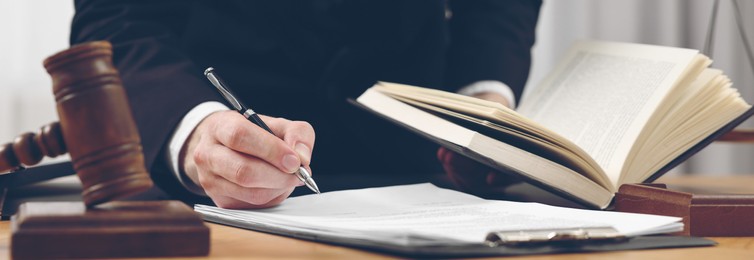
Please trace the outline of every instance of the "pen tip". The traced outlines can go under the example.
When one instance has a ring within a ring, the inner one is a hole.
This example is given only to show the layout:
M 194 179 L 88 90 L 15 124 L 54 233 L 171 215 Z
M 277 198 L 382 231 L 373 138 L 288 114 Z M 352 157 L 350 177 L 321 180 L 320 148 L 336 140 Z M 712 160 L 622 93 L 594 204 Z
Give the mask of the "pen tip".
M 204 75 L 206 76 L 215 69 L 213 67 L 209 67 L 204 71 Z
M 305 183 L 308 188 L 309 188 L 317 194 L 321 194 L 321 193 L 316 183 L 312 178 L 309 178 Z
M 318 194 L 320 194 L 320 191 L 316 183 L 312 177 L 311 179 L 311 174 L 304 167 L 300 167 L 299 169 L 300 170 L 296 172 L 296 175 L 300 181 L 304 183 L 306 187 Z

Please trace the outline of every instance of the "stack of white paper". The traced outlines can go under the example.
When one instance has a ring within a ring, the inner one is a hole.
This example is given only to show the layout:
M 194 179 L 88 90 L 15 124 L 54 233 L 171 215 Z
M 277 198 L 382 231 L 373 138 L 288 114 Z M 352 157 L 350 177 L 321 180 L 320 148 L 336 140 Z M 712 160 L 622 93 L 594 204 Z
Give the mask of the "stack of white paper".
M 650 215 L 562 208 L 535 203 L 527 203 L 487 200 L 452 190 L 439 188 L 431 184 L 418 184 L 377 188 L 340 191 L 290 198 L 277 207 L 258 210 L 231 210 L 196 204 L 195 210 L 211 221 L 257 230 L 299 237 L 316 239 L 320 237 L 345 240 L 352 239 L 384 244 L 408 246 L 482 244 L 489 231 L 502 231 L 602 227 L 612 227 L 625 236 L 633 236 L 682 231 L 681 218 Z

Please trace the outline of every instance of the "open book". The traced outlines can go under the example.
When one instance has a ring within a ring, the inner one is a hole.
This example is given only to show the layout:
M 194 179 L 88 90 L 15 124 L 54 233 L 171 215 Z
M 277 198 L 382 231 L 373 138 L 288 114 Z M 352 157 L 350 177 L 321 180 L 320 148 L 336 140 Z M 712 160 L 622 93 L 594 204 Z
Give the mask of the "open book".
M 709 68 L 711 60 L 696 50 L 625 43 L 581 42 L 574 46 L 540 85 L 522 97 L 518 110 L 514 111 L 496 103 L 436 90 L 384 82 L 380 82 L 357 98 L 357 104 L 451 149 L 500 170 L 516 173 L 538 186 L 593 208 L 607 208 L 620 184 L 652 181 L 754 113 L 721 71 Z
M 439 188 L 431 184 L 416 184 L 329 192 L 291 198 L 274 208 L 249 210 L 233 210 L 203 205 L 195 205 L 195 209 L 205 220 L 238 227 L 317 241 L 399 253 L 410 253 L 418 255 L 451 257 L 456 253 L 463 255 L 552 253 L 557 251 L 540 251 L 559 249 L 565 251 L 576 249 L 567 247 L 546 246 L 537 250 L 524 248 L 492 249 L 488 246 L 490 232 L 516 231 L 516 237 L 522 237 L 532 231 L 583 230 L 610 230 L 614 234 L 628 237 L 681 231 L 684 227 L 681 218 L 640 214 L 575 209 L 550 206 L 542 204 L 487 200 L 452 190 Z M 679 236 L 665 246 L 691 246 Z M 644 248 L 658 246 L 644 244 L 633 248 Z

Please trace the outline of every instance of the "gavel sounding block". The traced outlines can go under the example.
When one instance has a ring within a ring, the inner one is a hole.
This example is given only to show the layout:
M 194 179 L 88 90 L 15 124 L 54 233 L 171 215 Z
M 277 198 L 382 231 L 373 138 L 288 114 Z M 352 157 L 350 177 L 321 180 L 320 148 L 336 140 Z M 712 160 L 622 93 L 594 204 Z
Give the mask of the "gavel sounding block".
M 28 202 L 21 205 L 17 214 L 12 219 L 11 227 L 12 231 L 11 252 L 13 258 L 92 258 L 138 257 L 183 256 L 201 256 L 209 254 L 209 230 L 198 215 L 183 203 L 176 201 L 114 201 L 87 209 L 82 202 Z

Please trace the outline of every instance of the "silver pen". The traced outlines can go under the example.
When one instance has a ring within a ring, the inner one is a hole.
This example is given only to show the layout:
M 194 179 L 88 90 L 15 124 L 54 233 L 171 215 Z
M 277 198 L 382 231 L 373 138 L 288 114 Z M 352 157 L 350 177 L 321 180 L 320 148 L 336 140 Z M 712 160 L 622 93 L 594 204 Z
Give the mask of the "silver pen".
M 205 75 L 209 80 L 218 90 L 227 101 L 240 113 L 250 121 L 274 135 L 274 134 L 271 130 L 251 108 L 241 103 L 232 93 L 225 83 L 221 80 L 212 67 L 208 67 L 204 72 Z M 298 171 L 295 174 L 298 178 L 301 181 L 310 189 L 318 194 L 321 193 L 311 175 L 304 167 L 300 167 Z

